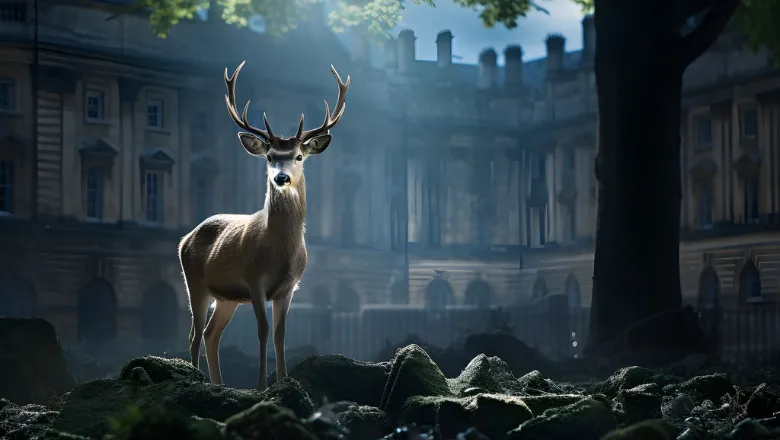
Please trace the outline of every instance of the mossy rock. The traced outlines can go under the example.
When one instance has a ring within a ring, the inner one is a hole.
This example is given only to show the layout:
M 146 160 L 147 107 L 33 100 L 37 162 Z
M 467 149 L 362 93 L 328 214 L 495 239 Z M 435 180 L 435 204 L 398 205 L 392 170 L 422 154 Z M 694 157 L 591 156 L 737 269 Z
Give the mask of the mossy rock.
M 355 440 L 378 439 L 389 433 L 392 429 L 388 418 L 385 412 L 376 407 L 355 404 L 349 406 L 346 410 L 339 414 L 337 419 L 340 424 L 347 429 L 346 440 Z
M 288 402 L 298 398 L 306 400 L 306 396 L 293 381 L 284 381 L 262 393 L 256 390 L 238 390 L 208 383 L 198 370 L 185 361 L 147 357 L 132 360 L 125 365 L 119 378 L 93 381 L 80 385 L 66 396 L 62 408 L 53 425 L 56 430 L 98 439 L 109 432 L 108 417 L 124 413 L 131 405 L 143 410 L 158 405 L 190 415 L 221 421 L 266 399 Z M 307 404 L 303 402 L 298 410 L 304 413 L 307 409 Z
M 575 438 L 579 440 L 598 440 L 606 434 L 617 428 L 617 422 L 612 412 L 610 402 L 603 396 L 598 395 L 584 398 L 573 404 L 563 407 L 550 409 L 519 426 L 508 433 L 508 440 L 555 439 L 564 439 Z
M 415 423 L 419 425 L 438 425 L 444 438 L 454 438 L 460 433 L 472 427 L 476 427 L 478 431 L 492 439 L 500 439 L 506 437 L 506 432 L 519 426 L 533 417 L 533 413 L 525 403 L 521 397 L 498 394 L 478 394 L 480 395 L 459 398 L 451 397 L 427 396 L 418 396 L 408 399 L 404 408 L 402 424 Z
M 407 399 L 417 396 L 439 396 L 443 397 L 452 396 L 447 380 L 439 368 L 430 358 L 424 350 L 415 344 L 399 349 L 390 366 L 390 371 L 379 408 L 385 411 L 390 418 L 391 422 L 400 417 Z
M 289 376 L 297 380 L 310 395 L 315 404 L 319 405 L 326 399 L 330 401 L 351 401 L 362 405 L 379 406 L 387 377 L 388 363 L 373 363 L 357 361 L 341 355 L 316 355 L 307 357 L 290 371 Z
M 261 402 L 227 419 L 223 431 L 224 439 L 229 440 L 257 439 L 270 440 L 317 440 L 316 436 L 308 429 L 292 411 L 271 403 Z
M 516 394 L 522 392 L 522 387 L 513 374 L 506 363 L 497 357 L 488 357 L 483 354 L 481 354 L 472 359 L 457 378 L 447 380 L 452 392 L 457 395 L 467 395 L 470 389 L 478 389 L 483 393 L 495 393 Z
M 662 416 L 661 412 L 662 396 L 658 393 L 647 392 L 647 390 L 653 388 L 648 386 L 640 386 L 629 389 L 620 391 L 614 400 L 622 409 L 621 414 L 622 422 L 627 425 L 633 424 L 647 420 L 660 419 Z
M 311 416 L 315 410 L 314 404 L 298 381 L 290 377 L 286 377 L 280 381 L 273 383 L 262 395 L 263 401 L 269 403 L 273 403 L 291 410 L 297 417 L 302 418 Z
M 555 385 L 550 379 L 546 378 L 537 370 L 533 370 L 519 378 L 517 382 L 522 394 L 527 395 L 540 395 L 554 393 L 559 391 Z
M 642 385 L 650 383 L 654 383 L 661 387 L 671 384 L 679 382 L 678 378 L 657 373 L 648 369 L 636 366 L 632 366 L 619 369 L 603 382 L 599 383 L 594 387 L 593 391 L 597 393 L 603 394 L 610 398 L 615 398 L 620 390 L 629 389 Z
M 154 356 L 144 356 L 146 357 L 136 358 L 131 360 L 123 366 L 119 376 L 120 380 L 136 380 L 140 378 L 143 383 L 147 377 L 155 384 L 171 380 L 190 382 L 206 382 L 206 376 L 198 369 L 193 366 L 191 362 L 176 358 L 165 358 Z M 146 376 L 142 375 L 141 371 L 145 372 Z
M 601 440 L 672 440 L 677 438 L 676 429 L 662 420 L 648 420 L 631 425 L 627 427 L 613 431 L 604 436 Z
M 728 375 L 723 373 L 717 373 L 708 375 L 694 377 L 684 382 L 665 386 L 663 390 L 665 394 L 683 393 L 689 395 L 696 403 L 709 400 L 716 404 L 720 403 L 722 397 L 728 394 L 734 394 L 735 390 L 734 386 Z
M 0 438 L 8 440 L 26 440 L 40 437 L 45 435 L 54 419 L 57 417 L 58 413 L 46 407 L 39 405 L 28 405 L 20 406 L 13 403 L 6 399 L 0 399 Z
M 152 406 L 142 410 L 136 407 L 130 407 L 125 413 L 111 419 L 111 434 L 106 437 L 107 440 L 166 440 L 170 439 L 191 440 L 222 440 L 221 425 L 213 420 L 189 416 L 179 411 L 175 411 L 162 406 Z
M 544 395 L 523 396 L 522 399 L 526 406 L 530 409 L 534 416 L 539 415 L 550 409 L 562 407 L 581 401 L 584 396 L 576 394 L 546 394 Z

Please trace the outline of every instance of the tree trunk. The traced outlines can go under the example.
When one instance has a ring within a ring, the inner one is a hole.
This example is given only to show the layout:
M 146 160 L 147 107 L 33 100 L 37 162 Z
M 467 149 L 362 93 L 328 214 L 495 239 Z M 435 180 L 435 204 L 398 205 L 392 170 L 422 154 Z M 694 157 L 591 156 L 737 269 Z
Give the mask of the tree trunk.
M 681 173 L 680 140 L 682 79 L 685 69 L 709 47 L 725 28 L 741 0 L 691 0 L 684 2 L 673 0 L 595 0 L 596 57 L 599 121 L 599 151 L 595 171 L 599 182 L 599 200 L 590 329 L 587 351 L 591 352 L 620 336 L 631 324 L 668 309 L 679 308 L 682 304 L 679 267 L 679 247 L 681 208 Z M 706 11 L 696 28 L 684 37 L 680 35 L 681 27 L 688 17 L 694 16 Z
M 599 192 L 592 306 L 588 346 L 591 350 L 619 336 L 633 323 L 664 310 L 682 306 L 679 266 L 679 250 L 681 199 L 680 133 L 682 76 L 684 69 L 675 54 L 681 37 L 668 30 L 672 8 L 650 3 L 666 3 L 658 0 L 606 0 L 597 6 L 595 19 L 597 31 L 596 67 L 599 119 L 599 150 L 596 167 Z

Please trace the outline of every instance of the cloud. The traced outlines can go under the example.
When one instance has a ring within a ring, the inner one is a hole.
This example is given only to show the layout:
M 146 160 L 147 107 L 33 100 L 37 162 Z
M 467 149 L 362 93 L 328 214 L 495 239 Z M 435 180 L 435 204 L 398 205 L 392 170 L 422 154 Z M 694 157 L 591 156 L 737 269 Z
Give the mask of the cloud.
M 582 15 L 578 6 L 569 0 L 542 0 L 541 5 L 550 11 L 550 15 L 532 11 L 526 18 L 520 18 L 517 29 L 509 30 L 500 25 L 492 29 L 485 28 L 478 16 L 478 12 L 455 4 L 450 0 L 437 0 L 435 8 L 425 5 L 417 5 L 410 1 L 406 2 L 404 17 L 399 29 L 413 29 L 417 38 L 417 60 L 436 60 L 435 38 L 438 32 L 444 29 L 450 29 L 453 34 L 453 54 L 456 62 L 475 64 L 479 54 L 484 48 L 493 47 L 500 55 L 508 44 L 517 44 L 523 47 L 525 61 L 546 56 L 544 40 L 548 33 L 559 33 L 566 37 L 566 50 L 575 50 L 582 47 L 581 23 Z M 498 62 L 503 63 L 501 55 Z

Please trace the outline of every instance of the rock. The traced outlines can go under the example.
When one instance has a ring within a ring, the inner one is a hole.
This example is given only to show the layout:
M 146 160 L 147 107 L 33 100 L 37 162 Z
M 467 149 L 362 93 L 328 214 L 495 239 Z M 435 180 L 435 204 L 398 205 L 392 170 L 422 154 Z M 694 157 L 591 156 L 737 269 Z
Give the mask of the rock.
M 390 432 L 392 430 L 387 415 L 378 408 L 369 406 L 353 404 L 349 406 L 346 410 L 338 415 L 337 420 L 341 424 L 349 431 L 345 438 L 348 440 L 378 439 Z
M 132 405 L 120 416 L 110 418 L 113 432 L 105 438 L 109 440 L 165 440 L 169 439 L 198 440 L 221 440 L 221 425 L 212 420 L 189 416 L 185 413 L 162 406 L 151 406 L 142 410 Z
M 163 406 L 169 410 L 221 421 L 262 401 L 268 400 L 289 405 L 303 416 L 310 414 L 313 405 L 304 390 L 292 379 L 279 382 L 262 393 L 256 390 L 238 390 L 208 383 L 202 373 L 185 360 L 146 357 L 132 360 L 125 365 L 119 378 L 98 380 L 80 385 L 66 396 L 63 406 L 54 423 L 54 429 L 88 437 L 101 437 L 108 432 L 107 418 L 122 413 L 130 406 L 137 406 L 141 412 L 155 405 Z
M 544 377 L 537 369 L 524 375 L 517 380 L 522 393 L 526 395 L 535 395 L 555 393 L 558 389 L 554 382 L 549 379 Z
M 603 395 L 584 398 L 573 404 L 564 407 L 550 409 L 508 432 L 507 439 L 512 440 L 553 439 L 575 438 L 579 440 L 598 440 L 618 426 L 612 413 L 610 404 Z
M 267 402 L 261 402 L 225 420 L 224 439 L 229 440 L 257 439 L 270 440 L 318 440 L 316 436 L 310 431 L 292 411 Z
M 326 401 L 347 401 L 356 402 L 360 404 L 379 407 L 387 378 L 388 364 L 363 362 L 350 359 L 342 355 L 317 355 L 306 358 L 289 372 L 289 376 L 296 379 L 318 405 Z
M 664 389 L 665 394 L 681 392 L 691 396 L 697 402 L 701 402 L 705 400 L 709 400 L 713 402 L 720 402 L 722 397 L 728 394 L 735 394 L 735 389 L 733 384 L 726 374 L 722 373 L 717 373 L 703 376 L 698 376 L 678 384 L 667 385 Z
M 642 385 L 649 384 L 655 384 L 661 387 L 665 385 L 678 382 L 680 380 L 673 377 L 660 374 L 646 368 L 634 366 L 619 369 L 606 380 L 595 387 L 594 391 L 605 395 L 610 398 L 615 398 L 620 390 L 629 389 Z
M 601 440 L 674 440 L 677 436 L 675 430 L 672 426 L 662 420 L 647 420 L 642 422 L 631 425 L 625 428 L 613 431 L 604 436 Z
M 625 424 L 632 424 L 648 420 L 659 419 L 662 417 L 661 409 L 662 399 L 661 394 L 647 391 L 659 388 L 650 386 L 656 384 L 646 384 L 633 388 L 620 390 L 614 400 L 622 410 L 622 422 Z
M 390 370 L 379 407 L 389 415 L 391 421 L 396 420 L 401 414 L 405 403 L 408 398 L 415 397 L 438 396 L 452 396 L 447 380 L 436 364 L 431 361 L 426 352 L 416 345 L 410 345 L 399 350 L 390 365 Z
M 486 393 L 518 393 L 522 392 L 523 388 L 512 373 L 506 363 L 497 357 L 487 357 L 484 353 L 473 358 L 457 378 L 453 379 L 448 379 L 449 386 L 453 393 L 457 395 Z M 479 393 L 474 393 L 475 389 L 479 390 Z M 471 390 L 471 392 L 465 393 L 466 390 Z
M 774 438 L 772 434 L 764 425 L 752 418 L 748 418 L 739 422 L 734 428 L 731 434 L 732 440 L 753 440 Z
M 569 394 L 545 394 L 543 395 L 522 396 L 522 400 L 535 416 L 540 415 L 549 409 L 563 407 L 580 401 L 584 397 L 583 395 Z
M 0 396 L 20 405 L 29 404 L 47 404 L 53 397 L 68 392 L 76 386 L 75 379 L 68 373 L 65 359 L 53 326 L 48 322 L 39 318 L 24 318 L 0 317 L 0 351 L 3 357 L 0 363 Z
M 497 357 L 501 359 L 508 365 L 511 372 L 516 376 L 520 376 L 531 370 L 541 370 L 550 375 L 555 369 L 554 364 L 538 352 L 508 332 L 498 330 L 490 333 L 473 334 L 467 337 L 464 348 L 465 353 L 472 358 L 480 354 Z
M 0 438 L 7 440 L 26 440 L 35 438 L 43 435 L 47 432 L 49 427 L 58 414 L 57 412 L 43 406 L 33 404 L 21 406 L 15 404 L 6 399 L 0 399 Z

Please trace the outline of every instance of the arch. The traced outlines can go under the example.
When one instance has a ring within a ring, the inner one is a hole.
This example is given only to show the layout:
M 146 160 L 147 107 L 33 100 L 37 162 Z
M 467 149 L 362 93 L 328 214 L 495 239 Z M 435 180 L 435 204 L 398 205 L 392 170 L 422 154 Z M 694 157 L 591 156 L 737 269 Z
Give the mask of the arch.
M 335 300 L 333 305 L 334 311 L 345 313 L 358 313 L 361 309 L 361 298 L 357 291 L 351 287 L 347 282 L 340 282 L 335 296 Z
M 545 279 L 541 277 L 538 277 L 533 286 L 532 290 L 531 299 L 538 299 L 548 295 L 548 290 L 547 285 Z
M 480 274 L 477 274 L 477 277 L 468 284 L 464 297 L 464 304 L 471 305 L 481 308 L 489 308 L 492 302 L 493 290 L 490 284 L 482 278 Z
M 698 307 L 701 309 L 711 309 L 718 308 L 720 304 L 720 280 L 714 268 L 709 265 L 702 270 L 699 278 L 698 291 Z
M 570 308 L 582 308 L 581 292 L 579 282 L 573 274 L 569 275 L 565 283 L 564 292 L 567 298 L 568 304 Z
M 106 343 L 114 339 L 117 335 L 117 299 L 113 286 L 106 280 L 102 278 L 92 278 L 81 290 L 78 296 L 77 314 L 78 318 L 78 338 L 79 342 L 92 346 Z
M 37 296 L 34 288 L 30 282 L 19 276 L 11 274 L 5 274 L 0 277 L 0 316 L 27 317 L 35 316 L 37 311 Z
M 391 286 L 390 299 L 392 304 L 409 304 L 409 291 L 408 284 L 406 278 L 395 279 Z
M 429 309 L 437 310 L 446 308 L 446 306 L 454 302 L 454 293 L 450 283 L 443 278 L 439 274 L 429 283 L 426 289 L 426 307 Z
M 161 281 L 154 284 L 145 290 L 142 297 L 142 308 L 141 312 L 142 316 L 141 328 L 142 338 L 148 341 L 166 341 L 175 339 L 178 335 L 179 331 L 179 325 L 180 311 L 175 290 L 167 283 Z
M 752 261 L 747 261 L 740 272 L 739 279 L 739 295 L 742 300 L 758 299 L 762 297 L 760 274 L 756 266 Z

